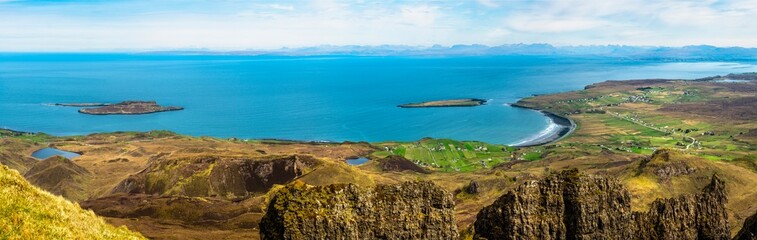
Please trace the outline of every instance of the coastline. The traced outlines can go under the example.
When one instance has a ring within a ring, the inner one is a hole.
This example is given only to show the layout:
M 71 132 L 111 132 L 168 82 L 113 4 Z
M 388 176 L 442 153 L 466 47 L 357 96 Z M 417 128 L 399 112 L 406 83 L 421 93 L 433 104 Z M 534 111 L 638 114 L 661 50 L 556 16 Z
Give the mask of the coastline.
M 552 112 L 513 103 L 508 105 L 513 107 L 526 109 L 539 112 L 549 119 L 550 125 L 545 129 L 529 137 L 512 144 L 505 144 L 507 145 L 517 147 L 528 147 L 545 145 L 556 142 L 570 135 L 576 128 L 576 124 L 572 119 L 556 114 Z M 270 138 L 262 138 L 258 139 L 248 139 L 253 140 L 272 142 L 277 142 L 282 144 L 293 143 L 320 144 L 338 144 L 341 142 L 319 140 L 321 141 L 316 141 Z M 6 128 L 0 128 L 0 130 L 8 131 L 15 135 L 25 135 L 36 134 L 33 132 L 18 131 Z M 352 141 L 343 141 L 346 142 L 354 142 Z M 99 114 L 91 114 L 95 116 Z
M 552 112 L 520 105 L 516 103 L 514 103 L 509 106 L 536 111 L 541 113 L 550 120 L 550 126 L 538 133 L 532 136 L 511 145 L 517 147 L 524 147 L 539 146 L 553 143 L 564 138 L 572 133 L 576 128 L 576 124 L 572 119 L 556 114 Z
M 504 144 L 516 147 L 528 147 L 546 145 L 556 142 L 570 135 L 576 128 L 576 123 L 571 119 L 549 111 L 522 105 L 517 102 L 510 104 L 505 104 L 512 107 L 521 108 L 539 112 L 549 119 L 549 126 L 545 129 L 519 141 L 514 143 Z M 271 141 L 285 144 L 290 143 L 326 144 L 340 143 L 332 141 L 314 141 L 271 138 L 263 138 L 259 139 L 250 139 L 248 140 Z M 164 109 L 156 110 L 152 112 L 138 113 L 97 113 L 83 112 L 81 108 L 78 112 L 91 115 L 109 115 L 113 114 L 124 115 L 136 115 L 170 111 L 183 110 L 183 107 L 164 107 Z M 11 132 L 15 135 L 28 134 L 34 134 L 26 132 L 16 131 L 9 129 L 3 129 Z M 71 106 L 79 104 L 61 104 L 59 103 L 55 106 Z M 93 105 L 98 103 L 83 103 L 83 105 Z M 440 106 L 425 106 L 428 107 L 442 107 Z M 480 99 L 471 99 L 475 101 Z M 115 105 L 111 103 L 109 106 Z

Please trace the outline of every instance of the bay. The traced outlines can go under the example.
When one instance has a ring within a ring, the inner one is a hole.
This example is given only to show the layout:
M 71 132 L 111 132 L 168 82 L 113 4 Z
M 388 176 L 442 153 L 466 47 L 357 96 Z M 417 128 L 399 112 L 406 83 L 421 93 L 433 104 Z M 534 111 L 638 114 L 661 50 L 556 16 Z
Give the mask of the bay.
M 538 112 L 511 107 L 507 105 L 527 96 L 581 89 L 588 84 L 608 80 L 655 78 L 692 78 L 757 71 L 755 62 L 664 62 L 594 57 L 527 56 L 423 57 L 395 57 L 327 56 L 304 57 L 143 54 L 56 54 L 0 53 L 0 127 L 23 131 L 42 132 L 57 135 L 78 135 L 98 132 L 168 130 L 196 136 L 232 137 L 257 139 L 268 138 L 315 141 L 413 141 L 425 137 L 477 140 L 505 144 L 514 143 L 538 133 L 549 126 L 550 121 Z M 76 108 L 52 106 L 53 103 L 98 102 L 119 102 L 125 100 L 155 100 L 163 106 L 183 106 L 186 110 L 143 115 L 120 115 L 98 116 L 79 114 Z M 408 109 L 398 108 L 398 104 L 455 98 L 481 98 L 490 100 L 486 105 L 477 107 Z

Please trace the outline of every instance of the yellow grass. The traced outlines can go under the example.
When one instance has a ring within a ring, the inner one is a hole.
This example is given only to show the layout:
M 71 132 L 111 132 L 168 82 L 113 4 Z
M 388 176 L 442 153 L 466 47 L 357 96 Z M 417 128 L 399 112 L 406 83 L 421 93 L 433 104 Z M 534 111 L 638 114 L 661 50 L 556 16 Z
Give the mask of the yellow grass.
M 633 210 L 638 211 L 646 211 L 650 204 L 656 199 L 661 198 L 668 197 L 667 194 L 664 194 L 659 184 L 656 180 L 648 176 L 643 175 L 635 177 L 624 180 L 624 184 L 631 194 L 633 196 L 631 205 Z
M 0 239 L 145 239 L 139 233 L 135 233 L 122 226 L 117 228 L 107 224 L 104 220 L 90 211 L 83 210 L 77 205 L 62 198 L 48 193 L 32 185 L 22 178 L 18 172 L 0 164 Z

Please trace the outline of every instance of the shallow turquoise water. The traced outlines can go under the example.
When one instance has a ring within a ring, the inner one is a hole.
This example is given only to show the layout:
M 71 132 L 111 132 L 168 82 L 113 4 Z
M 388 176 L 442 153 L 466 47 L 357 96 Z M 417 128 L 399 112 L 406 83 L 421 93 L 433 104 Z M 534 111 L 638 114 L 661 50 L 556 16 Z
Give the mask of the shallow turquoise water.
M 693 78 L 735 72 L 757 71 L 756 63 L 725 63 L 719 62 L 665 63 L 596 58 L 574 58 L 522 56 L 425 58 L 417 57 L 355 57 L 347 56 L 311 57 L 143 55 L 139 54 L 0 54 L 0 127 L 61 135 L 73 135 L 100 132 L 135 130 L 142 131 L 163 129 L 190 135 L 224 137 L 343 141 L 383 141 L 392 140 L 411 141 L 426 137 L 480 140 L 495 143 L 513 143 L 539 132 L 548 126 L 548 120 L 539 113 L 507 106 L 520 98 L 532 95 L 580 89 L 588 84 L 609 79 L 650 78 Z M 118 102 L 124 100 L 157 100 L 161 105 L 183 106 L 186 110 L 138 116 L 91 116 L 77 113 L 76 108 L 50 106 L 59 102 Z M 395 106 L 403 103 L 466 97 L 491 99 L 488 105 L 471 108 L 448 108 L 402 109 Z

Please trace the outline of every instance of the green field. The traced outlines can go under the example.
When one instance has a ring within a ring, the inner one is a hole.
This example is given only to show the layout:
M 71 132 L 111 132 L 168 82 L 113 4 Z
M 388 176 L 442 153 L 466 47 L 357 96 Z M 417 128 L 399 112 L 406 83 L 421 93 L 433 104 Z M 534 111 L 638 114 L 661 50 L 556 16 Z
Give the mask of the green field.
M 445 139 L 424 139 L 419 141 L 407 143 L 395 142 L 379 143 L 378 146 L 385 149 L 382 151 L 373 152 L 373 156 L 379 158 L 391 155 L 399 155 L 417 163 L 418 165 L 439 171 L 452 172 L 466 172 L 481 169 L 490 168 L 500 163 L 508 161 L 511 159 L 516 148 L 503 145 L 490 144 L 474 141 L 457 141 Z M 535 157 L 529 155 L 530 159 Z

